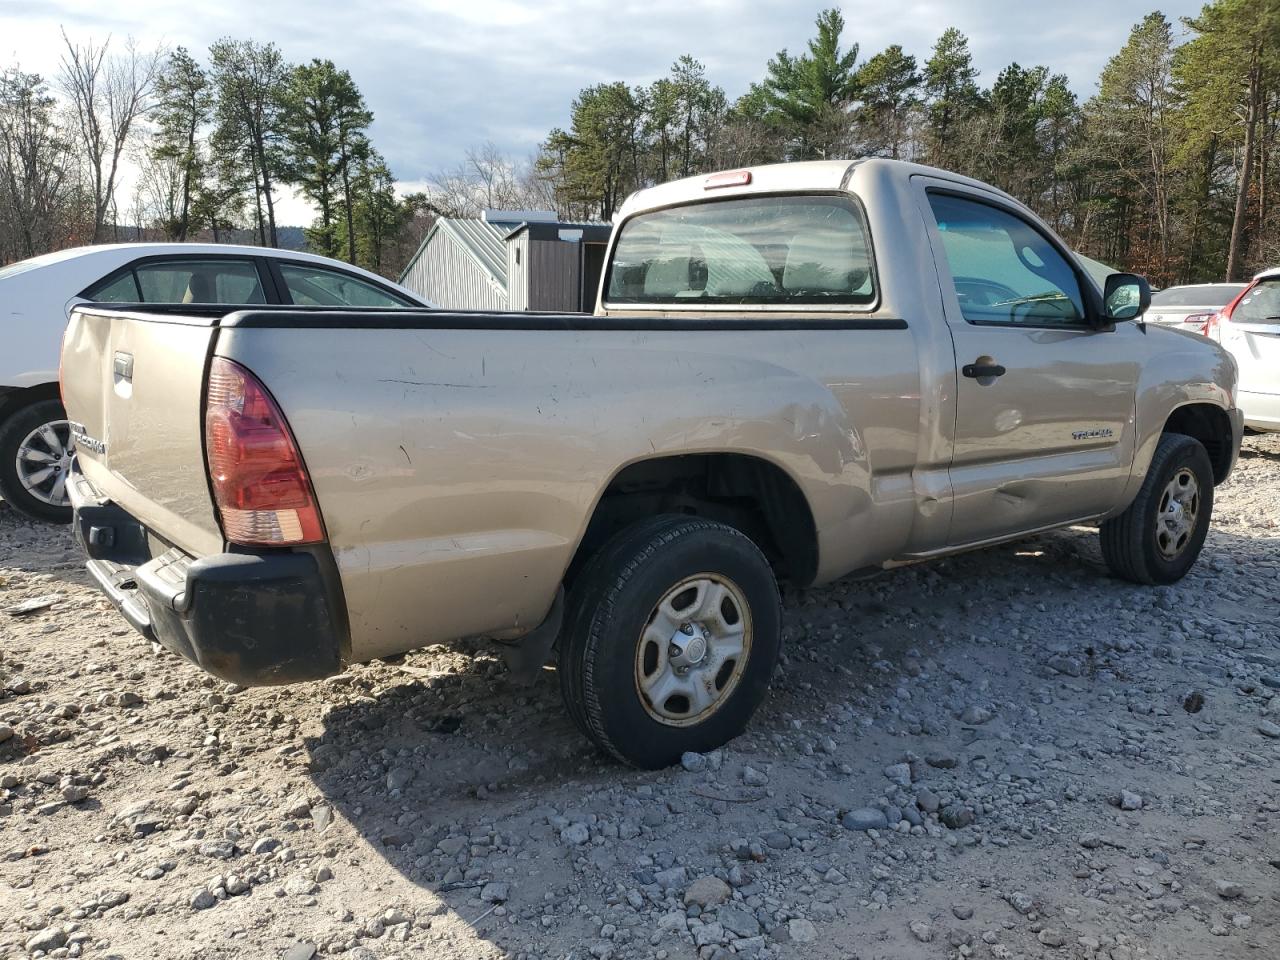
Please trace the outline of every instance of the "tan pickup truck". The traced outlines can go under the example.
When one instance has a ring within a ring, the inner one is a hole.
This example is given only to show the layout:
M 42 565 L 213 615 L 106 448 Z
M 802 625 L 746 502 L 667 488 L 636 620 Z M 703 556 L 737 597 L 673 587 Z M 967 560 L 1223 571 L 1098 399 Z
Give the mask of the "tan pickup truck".
M 566 706 L 583 731 L 617 759 L 654 768 L 738 735 L 766 693 L 780 648 L 779 578 L 802 586 L 1080 523 L 1100 525 L 1103 554 L 1115 575 L 1144 584 L 1170 583 L 1185 575 L 1203 546 L 1216 486 L 1231 472 L 1241 433 L 1233 359 L 1207 339 L 1131 321 L 1150 301 L 1142 279 L 1120 273 L 1097 285 L 1066 246 L 1021 203 L 983 183 L 918 165 L 871 160 L 769 166 L 684 180 L 636 193 L 618 214 L 595 316 L 258 308 L 228 314 L 89 305 L 77 308 L 64 341 L 63 392 L 79 451 L 72 486 L 77 531 L 98 582 L 133 625 L 216 675 L 247 685 L 323 678 L 353 663 L 475 634 L 520 644 L 540 664 L 554 647 Z

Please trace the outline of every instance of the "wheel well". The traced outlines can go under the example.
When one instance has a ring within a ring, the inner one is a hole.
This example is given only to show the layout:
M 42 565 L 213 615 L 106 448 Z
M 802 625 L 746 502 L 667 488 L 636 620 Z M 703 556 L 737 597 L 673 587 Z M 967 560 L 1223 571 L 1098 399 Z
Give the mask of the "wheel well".
M 616 532 L 638 520 L 661 513 L 698 515 L 730 525 L 751 538 L 767 556 L 780 577 L 806 586 L 817 574 L 818 554 L 816 528 L 808 503 L 794 480 L 782 469 L 768 461 L 748 455 L 723 453 L 675 456 L 639 461 L 621 470 L 611 481 L 599 501 L 565 578 L 569 582 L 593 552 Z
M 1232 459 L 1232 434 L 1231 425 L 1226 412 L 1213 404 L 1195 403 L 1176 408 L 1166 422 L 1163 432 L 1183 434 L 1194 438 L 1202 444 L 1208 453 L 1213 469 L 1215 484 L 1223 481 L 1229 472 Z
M 60 400 L 60 393 L 58 384 L 54 382 L 23 388 L 13 388 L 0 392 L 0 422 L 6 419 L 17 411 L 31 404 L 51 399 Z

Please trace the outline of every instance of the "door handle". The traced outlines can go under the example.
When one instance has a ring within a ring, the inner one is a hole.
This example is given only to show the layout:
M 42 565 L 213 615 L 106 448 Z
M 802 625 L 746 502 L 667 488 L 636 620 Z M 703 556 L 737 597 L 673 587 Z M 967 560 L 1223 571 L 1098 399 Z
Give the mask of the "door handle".
M 1002 365 L 989 361 L 989 358 L 981 358 L 980 362 L 963 365 L 961 373 L 966 377 L 974 379 L 995 378 L 1002 376 L 1006 373 L 1006 368 Z

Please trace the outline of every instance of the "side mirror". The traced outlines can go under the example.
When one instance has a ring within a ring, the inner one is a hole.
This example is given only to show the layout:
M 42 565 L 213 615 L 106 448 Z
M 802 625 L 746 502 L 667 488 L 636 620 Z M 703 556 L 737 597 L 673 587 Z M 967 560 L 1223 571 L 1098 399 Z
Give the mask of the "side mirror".
M 1151 303 L 1151 293 L 1149 283 L 1142 277 L 1134 274 L 1116 273 L 1107 277 L 1104 290 L 1104 316 L 1107 321 L 1116 322 L 1132 320 L 1146 312 Z

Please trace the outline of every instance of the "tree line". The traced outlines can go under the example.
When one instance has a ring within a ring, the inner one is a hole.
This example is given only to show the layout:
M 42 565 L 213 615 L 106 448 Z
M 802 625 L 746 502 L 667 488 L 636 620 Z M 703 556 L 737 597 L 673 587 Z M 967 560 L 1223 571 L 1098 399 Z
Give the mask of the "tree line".
M 79 243 L 127 239 L 206 239 L 283 243 L 275 205 L 281 187 L 299 190 L 317 212 L 304 237 L 310 249 L 395 276 L 435 216 L 477 216 L 485 208 L 554 209 L 567 220 L 609 219 L 633 190 L 679 177 L 767 162 L 876 155 L 919 161 L 973 176 L 1001 187 L 1039 212 L 1075 249 L 1108 263 L 1146 274 L 1158 285 L 1237 278 L 1280 260 L 1280 164 L 1280 0 L 1211 0 L 1198 15 L 1175 22 L 1156 11 L 1143 18 L 1101 72 L 1095 95 L 1081 102 L 1066 76 L 1041 65 L 1008 64 L 984 87 L 964 33 L 946 28 L 922 61 L 897 43 L 865 57 L 834 8 L 817 14 L 814 36 L 800 53 L 779 50 L 746 92 L 732 101 L 692 55 L 679 56 L 667 75 L 643 86 L 609 81 L 584 87 L 570 105 L 567 125 L 551 131 L 528 162 L 515 161 L 490 143 L 468 151 L 455 168 L 434 174 L 428 191 L 398 197 L 392 172 L 369 138 L 372 113 L 348 71 L 325 59 L 290 65 L 273 44 L 227 38 L 212 45 L 203 62 L 182 47 L 166 52 L 65 40 L 61 69 L 52 81 L 12 66 L 0 72 L 0 263 Z M 140 172 L 129 197 L 119 184 L 126 161 Z
M 373 116 L 349 72 L 321 58 L 293 66 L 274 44 L 226 38 L 211 45 L 204 63 L 186 49 L 145 51 L 129 40 L 118 50 L 108 42 L 77 44 L 65 35 L 61 68 L 52 81 L 14 65 L 0 72 L 0 264 L 77 244 L 142 239 L 250 242 L 275 247 L 283 242 L 275 204 L 282 186 L 296 189 L 316 209 L 316 219 L 304 232 L 308 249 L 385 273 L 395 273 L 417 244 L 426 198 L 419 194 L 398 198 L 391 170 L 368 136 Z M 120 184 L 126 163 L 132 164 L 136 181 L 129 196 Z
M 838 10 L 821 11 L 814 36 L 799 55 L 782 50 L 766 63 L 761 78 L 732 103 L 691 55 L 678 58 L 668 74 L 645 87 L 615 82 L 587 86 L 571 103 L 568 126 L 550 131 L 525 181 L 531 194 L 550 197 L 563 216 L 609 219 L 631 191 L 676 177 L 767 162 L 872 156 L 914 160 L 966 174 L 1001 187 L 1037 211 L 1075 248 L 1102 261 L 1146 274 L 1157 284 L 1235 279 L 1280 260 L 1280 171 L 1274 158 L 1280 141 L 1280 0 L 1213 0 L 1196 16 L 1174 23 L 1157 11 L 1143 18 L 1103 69 L 1095 95 L 1081 103 L 1066 76 L 1039 65 L 1008 64 L 987 88 L 981 85 L 966 36 L 954 28 L 944 30 L 923 62 L 896 44 L 863 59 Z

